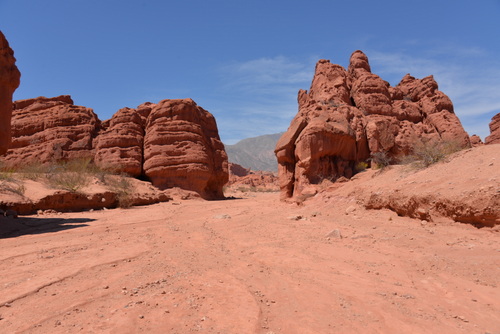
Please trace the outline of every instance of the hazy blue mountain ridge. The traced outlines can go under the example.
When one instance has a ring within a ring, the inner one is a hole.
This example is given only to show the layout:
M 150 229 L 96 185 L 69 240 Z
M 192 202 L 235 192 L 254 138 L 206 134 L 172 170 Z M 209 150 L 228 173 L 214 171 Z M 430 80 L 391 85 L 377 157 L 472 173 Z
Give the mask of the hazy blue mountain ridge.
M 277 172 L 278 164 L 274 153 L 275 145 L 283 133 L 272 134 L 249 138 L 244 139 L 233 145 L 224 145 L 230 162 L 235 163 L 247 168 L 257 171 L 257 170 Z

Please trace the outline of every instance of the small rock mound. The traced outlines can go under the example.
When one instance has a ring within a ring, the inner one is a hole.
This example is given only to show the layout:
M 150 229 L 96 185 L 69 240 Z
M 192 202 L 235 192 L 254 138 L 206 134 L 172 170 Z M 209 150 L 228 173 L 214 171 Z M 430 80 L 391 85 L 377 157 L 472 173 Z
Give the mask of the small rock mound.
M 500 142 L 500 113 L 497 113 L 492 119 L 489 125 L 490 130 L 490 134 L 489 136 L 485 138 L 485 143 L 488 144 L 499 144 Z

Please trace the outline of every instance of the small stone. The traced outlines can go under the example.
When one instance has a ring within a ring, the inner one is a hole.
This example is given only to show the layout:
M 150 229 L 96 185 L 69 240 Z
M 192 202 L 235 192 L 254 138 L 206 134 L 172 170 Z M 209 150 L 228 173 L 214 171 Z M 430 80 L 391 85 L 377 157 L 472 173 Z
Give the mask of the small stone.
M 219 214 L 221 215 L 216 215 L 212 217 L 215 219 L 230 219 L 231 217 L 230 215 L 224 214 Z
M 457 315 L 453 317 L 457 319 L 458 319 L 464 322 L 470 322 L 463 316 L 459 315 L 457 316 Z
M 140 320 L 141 319 L 144 319 L 144 315 L 139 315 Z
M 347 215 L 353 213 L 355 210 L 356 212 L 356 207 L 354 206 L 350 206 L 345 210 L 345 214 Z
M 342 238 L 342 236 L 340 230 L 336 229 L 335 229 L 331 231 L 324 237 L 329 238 L 343 239 Z

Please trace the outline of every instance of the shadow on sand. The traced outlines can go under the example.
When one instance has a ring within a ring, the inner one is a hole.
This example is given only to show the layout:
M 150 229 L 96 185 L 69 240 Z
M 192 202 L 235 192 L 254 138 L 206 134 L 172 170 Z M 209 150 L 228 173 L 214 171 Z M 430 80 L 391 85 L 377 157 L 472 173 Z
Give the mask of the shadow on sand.
M 48 233 L 88 226 L 87 222 L 95 221 L 95 219 L 85 218 L 72 218 L 68 219 L 62 218 L 43 218 L 21 217 L 16 219 L 4 217 L 0 217 L 0 239 L 11 238 L 31 234 L 37 234 Z

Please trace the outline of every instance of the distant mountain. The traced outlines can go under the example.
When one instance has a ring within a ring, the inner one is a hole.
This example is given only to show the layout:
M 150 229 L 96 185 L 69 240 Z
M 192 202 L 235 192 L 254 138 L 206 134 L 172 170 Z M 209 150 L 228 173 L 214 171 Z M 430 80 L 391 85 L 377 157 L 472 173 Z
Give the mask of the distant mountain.
M 233 145 L 224 145 L 230 162 L 236 163 L 244 167 L 257 171 L 257 170 L 277 172 L 278 164 L 274 153 L 275 145 L 283 133 L 276 133 L 278 134 L 263 135 L 261 136 L 244 139 Z

